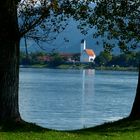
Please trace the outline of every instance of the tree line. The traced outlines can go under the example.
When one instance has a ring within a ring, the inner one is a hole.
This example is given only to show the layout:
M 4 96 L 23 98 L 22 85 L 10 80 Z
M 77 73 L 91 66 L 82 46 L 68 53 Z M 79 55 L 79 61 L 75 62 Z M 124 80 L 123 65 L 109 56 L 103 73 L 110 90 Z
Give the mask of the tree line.
M 115 67 L 117 66 L 122 67 L 138 67 L 138 66 L 140 59 L 140 52 L 133 52 L 125 54 L 124 53 L 116 55 L 113 55 L 112 53 L 104 51 L 103 51 L 98 55 L 96 56 L 95 61 L 93 66 L 100 67 L 100 66 Z M 53 53 L 37 52 L 31 53 L 27 56 L 25 52 L 21 52 L 20 57 L 20 65 L 32 65 L 39 64 L 41 65 L 48 64 L 48 66 L 53 67 L 58 66 L 62 64 L 64 64 L 69 61 L 67 56 L 62 56 L 61 54 L 57 53 Z M 80 54 L 74 54 L 71 56 L 71 60 L 73 60 L 73 62 L 80 62 Z
M 125 54 L 123 53 L 118 55 L 114 55 L 108 52 L 102 51 L 104 52 L 102 52 L 96 57 L 95 61 L 95 65 L 98 66 L 113 66 L 128 67 L 138 67 L 140 59 L 140 52 L 133 52 Z

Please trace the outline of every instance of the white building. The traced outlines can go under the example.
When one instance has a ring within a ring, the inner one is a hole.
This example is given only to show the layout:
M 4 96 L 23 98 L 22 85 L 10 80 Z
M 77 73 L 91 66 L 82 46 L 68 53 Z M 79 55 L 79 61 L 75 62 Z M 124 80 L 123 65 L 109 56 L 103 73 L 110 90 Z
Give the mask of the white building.
M 93 50 L 91 49 L 86 49 L 86 40 L 83 39 L 81 42 L 81 49 L 80 62 L 94 62 L 94 60 L 96 56 Z

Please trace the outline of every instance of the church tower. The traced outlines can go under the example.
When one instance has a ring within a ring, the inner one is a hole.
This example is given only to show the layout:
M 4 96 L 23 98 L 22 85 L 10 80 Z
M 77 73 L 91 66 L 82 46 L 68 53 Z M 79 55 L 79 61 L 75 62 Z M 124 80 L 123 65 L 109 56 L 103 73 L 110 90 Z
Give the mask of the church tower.
M 83 39 L 81 41 L 81 55 L 86 48 L 86 41 L 87 40 Z
M 91 62 L 94 62 L 94 60 L 96 56 L 93 50 L 91 49 L 87 49 L 86 46 L 86 40 L 85 39 L 81 40 L 81 49 L 80 62 L 85 63 L 89 62 L 87 63 Z

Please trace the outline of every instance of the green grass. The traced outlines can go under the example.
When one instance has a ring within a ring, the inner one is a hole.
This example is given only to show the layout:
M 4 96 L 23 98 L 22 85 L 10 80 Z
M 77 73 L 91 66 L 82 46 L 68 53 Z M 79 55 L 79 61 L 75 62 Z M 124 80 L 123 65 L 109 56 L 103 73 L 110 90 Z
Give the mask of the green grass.
M 121 71 L 138 71 L 138 67 L 118 67 L 120 66 L 113 67 L 109 66 L 111 67 L 107 66 L 93 67 L 89 65 L 91 64 L 62 64 L 58 66 L 54 67 L 50 67 L 49 65 L 45 64 L 35 64 L 33 65 L 24 66 L 24 67 L 39 68 L 44 68 L 59 69 L 89 69 L 102 70 L 106 70 Z
M 101 67 L 95 67 L 96 70 L 107 70 L 120 71 L 138 71 L 138 67 L 118 67 L 120 66 L 113 67 L 109 66 L 111 67 L 103 66 L 99 66 Z
M 87 129 L 79 130 L 75 131 L 71 131 L 67 132 L 57 131 L 46 129 L 36 126 L 32 124 L 28 124 L 12 125 L 12 124 L 0 129 L 0 140 L 140 140 L 140 120 L 133 121 L 127 120 L 129 119 L 125 119 L 113 123 L 109 123 L 95 127 Z

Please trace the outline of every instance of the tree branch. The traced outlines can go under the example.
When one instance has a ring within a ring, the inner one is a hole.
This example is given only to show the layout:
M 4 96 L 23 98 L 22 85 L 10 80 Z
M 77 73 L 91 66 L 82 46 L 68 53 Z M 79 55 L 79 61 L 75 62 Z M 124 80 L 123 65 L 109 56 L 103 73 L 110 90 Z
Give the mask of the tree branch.
M 31 22 L 31 26 L 30 24 L 26 29 L 22 31 L 21 29 L 20 33 L 20 37 L 22 37 L 32 29 L 33 29 L 38 25 L 45 19 L 48 14 L 50 7 L 49 5 L 46 10 L 45 8 L 45 12 L 41 14 L 41 16 L 32 23 Z

